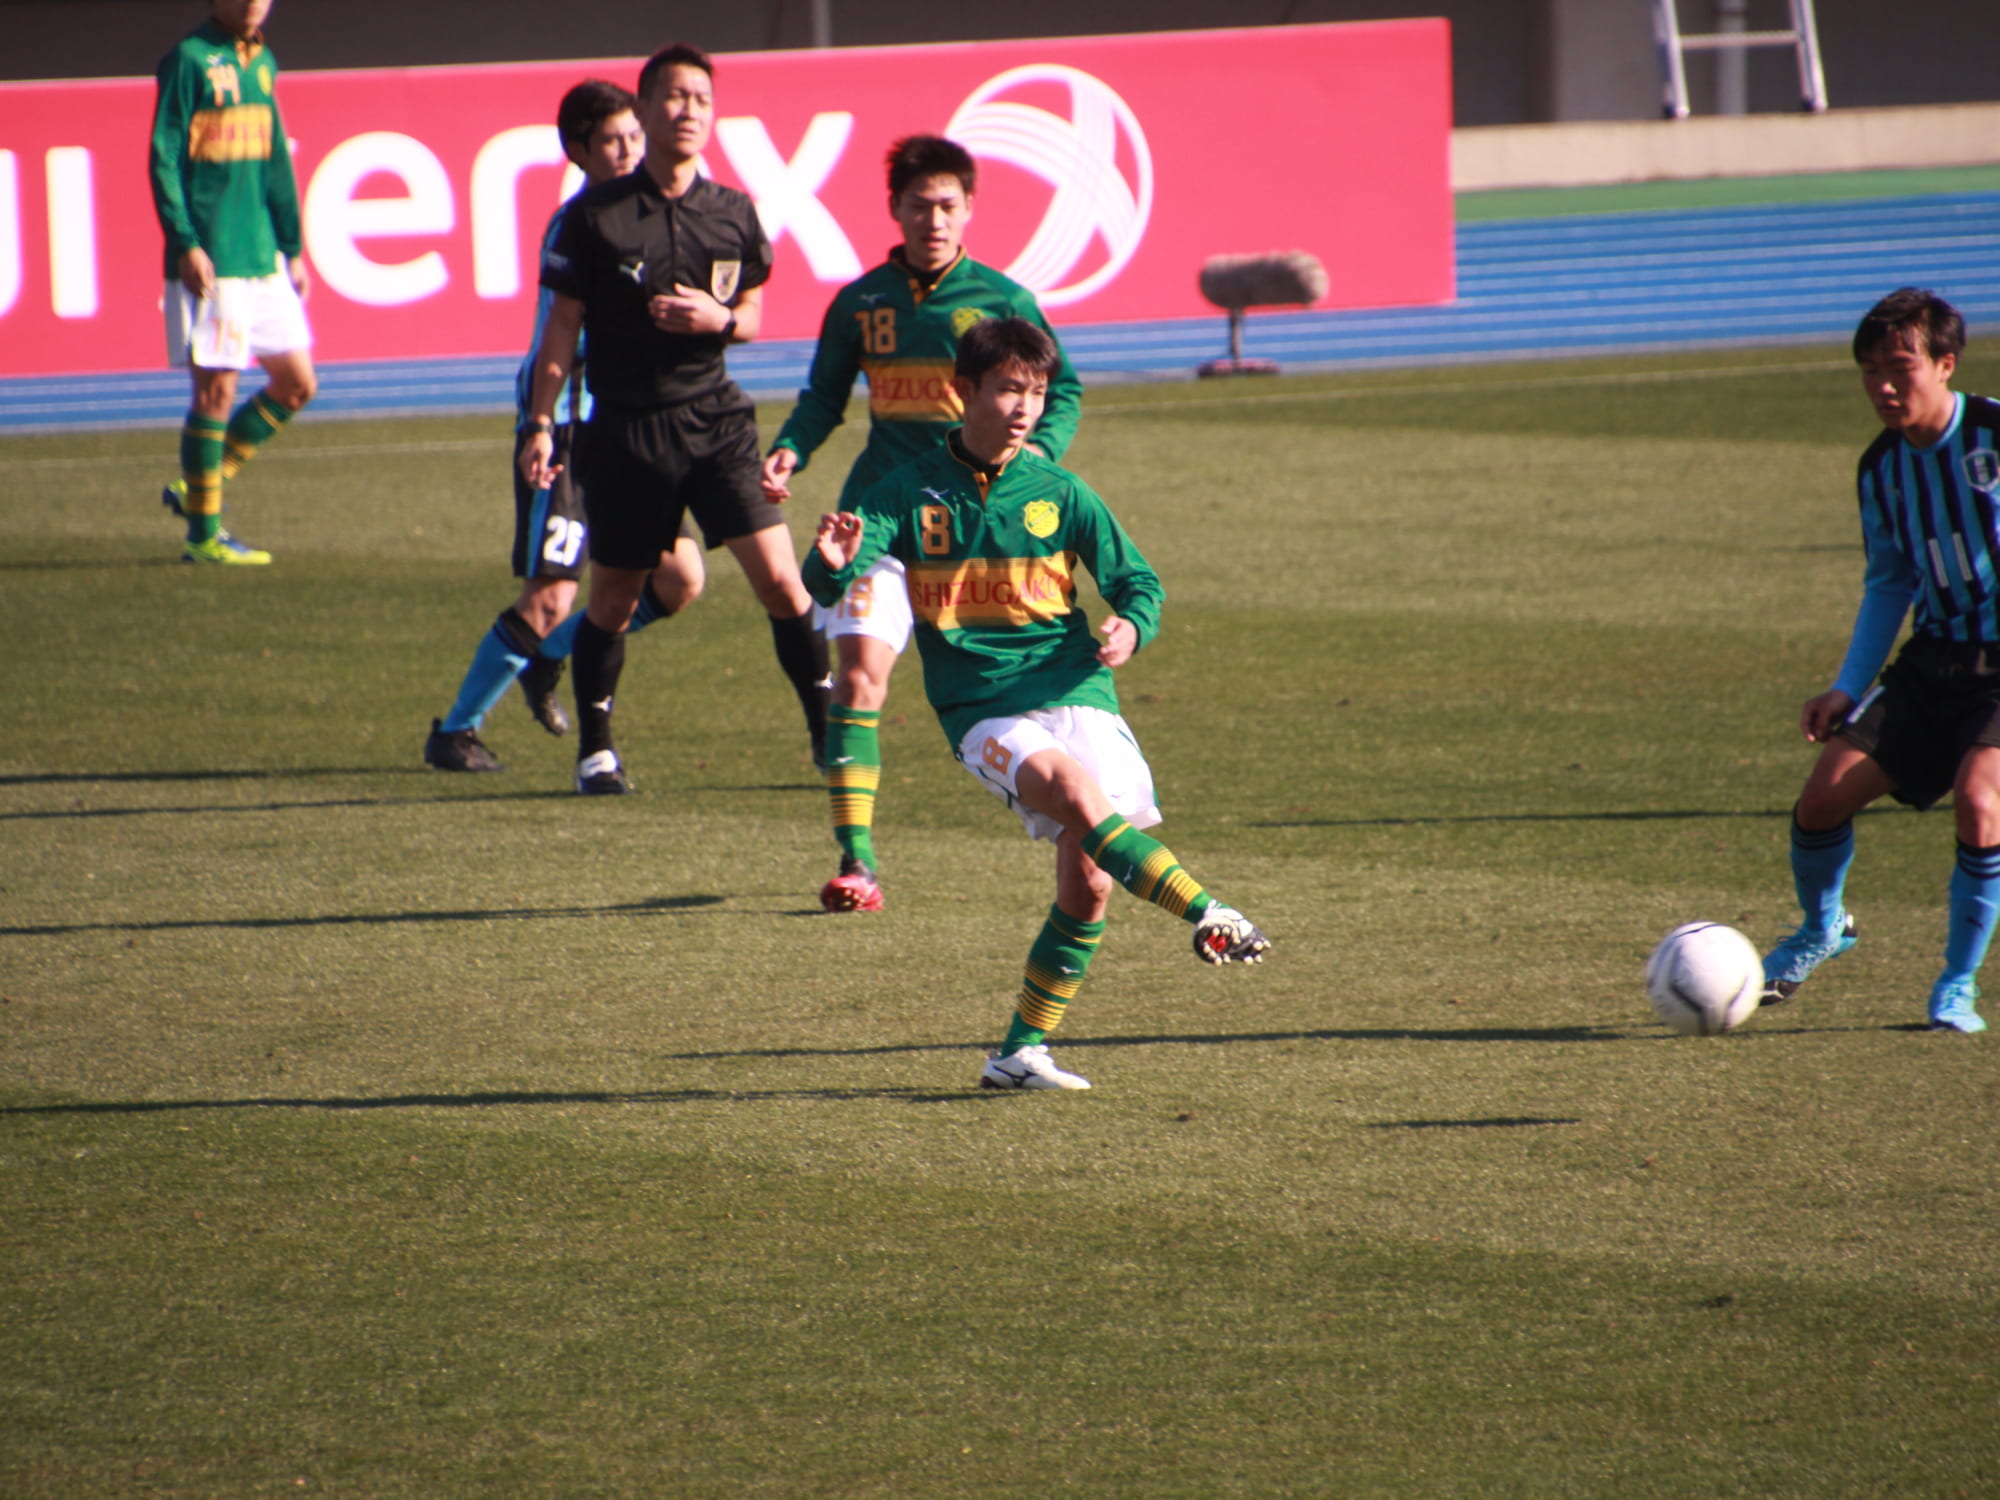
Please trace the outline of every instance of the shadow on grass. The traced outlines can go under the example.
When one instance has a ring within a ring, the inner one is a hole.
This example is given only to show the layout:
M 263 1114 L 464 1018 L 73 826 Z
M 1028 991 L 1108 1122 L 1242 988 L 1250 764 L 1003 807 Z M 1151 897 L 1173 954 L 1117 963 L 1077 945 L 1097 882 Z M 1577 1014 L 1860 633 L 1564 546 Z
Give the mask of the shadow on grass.
M 736 1089 L 705 1088 L 599 1091 L 478 1091 L 461 1094 L 429 1093 L 369 1097 L 337 1096 L 322 1098 L 265 1096 L 231 1099 L 101 1101 L 0 1107 L 0 1117 L 144 1114 L 217 1109 L 281 1109 L 343 1111 L 426 1108 L 482 1108 L 508 1106 L 636 1105 L 715 1102 L 748 1103 L 809 1100 L 838 1102 L 885 1100 L 919 1103 L 953 1103 L 1008 1096 L 1010 1091 L 952 1090 L 887 1086 L 866 1088 Z M 1625 1039 L 1615 1027 L 1560 1027 L 1544 1029 L 1509 1028 L 1454 1031 L 1392 1029 L 1076 1038 L 1065 1041 L 1065 1049 L 1338 1040 L 1535 1041 L 1589 1041 Z M 922 1053 L 983 1054 L 987 1042 L 958 1041 L 841 1048 L 781 1048 L 665 1054 L 660 1062 L 806 1058 L 843 1058 Z M 1410 1127 L 1489 1124 L 1577 1123 L 1569 1120 L 1524 1120 L 1409 1122 Z
M 96 772 L 42 772 L 0 776 L 0 786 L 123 784 L 254 781 L 265 781 L 325 777 L 351 777 L 413 774 L 418 768 L 360 766 L 356 767 L 304 767 L 288 769 L 266 768 L 223 770 Z
M 1378 1130 L 1484 1129 L 1574 1125 L 1582 1123 L 1581 1117 L 1492 1117 L 1463 1119 L 1428 1119 L 1372 1122 L 1363 1128 Z
M 909 1087 L 772 1090 L 687 1089 L 616 1091 L 491 1091 L 462 1094 L 422 1093 L 373 1097 L 333 1096 L 324 1098 L 268 1096 L 222 1099 L 107 1101 L 0 1107 L 0 1116 L 57 1116 L 136 1115 L 214 1110 L 265 1109 L 346 1112 L 427 1108 L 477 1109 L 512 1106 L 643 1105 L 716 1102 L 747 1103 L 811 1100 L 838 1102 L 899 1099 L 914 1102 L 941 1102 L 960 1097 Z
M 1273 829 L 1450 826 L 1493 823 L 1512 824 L 1594 822 L 1700 821 L 1730 819 L 1790 819 L 1791 808 L 1762 810 L 1648 810 L 1559 813 L 1510 813 L 1275 820 L 1248 823 L 1247 827 Z
M 719 894 L 648 898 L 641 901 L 600 906 L 512 907 L 506 908 L 259 918 L 187 919 L 150 922 L 121 922 L 0 926 L 0 936 L 60 936 L 94 932 L 164 932 L 198 930 L 279 930 L 297 928 L 533 920 L 665 913 L 720 905 L 727 899 Z

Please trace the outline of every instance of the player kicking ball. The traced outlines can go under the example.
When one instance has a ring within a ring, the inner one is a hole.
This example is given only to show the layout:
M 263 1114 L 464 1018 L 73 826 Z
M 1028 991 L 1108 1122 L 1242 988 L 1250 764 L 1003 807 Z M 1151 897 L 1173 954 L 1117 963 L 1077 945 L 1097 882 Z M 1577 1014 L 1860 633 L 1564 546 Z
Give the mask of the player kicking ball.
M 840 514 L 823 515 L 801 574 L 813 597 L 829 606 L 885 555 L 903 562 L 927 695 L 961 764 L 1019 815 L 1031 836 L 1057 844 L 1056 900 L 1029 956 L 1013 1022 L 979 1077 L 984 1088 L 1085 1089 L 1089 1081 L 1056 1066 L 1044 1042 L 1078 991 L 1101 937 L 1114 884 L 1192 923 L 1195 954 L 1213 964 L 1259 962 L 1270 943 L 1242 914 L 1208 894 L 1165 847 L 1142 831 L 1161 822 L 1148 765 L 1120 712 L 1112 673 L 1157 634 L 1163 593 L 1159 579 L 1101 499 L 1077 477 L 1027 448 L 1061 359 L 1053 340 L 1030 321 L 1013 317 L 976 321 L 959 342 L 952 381 L 964 405 L 964 422 L 940 447 L 897 468 Z M 1101 646 L 1075 601 L 1074 563 L 1081 561 L 1114 611 L 1100 626 Z

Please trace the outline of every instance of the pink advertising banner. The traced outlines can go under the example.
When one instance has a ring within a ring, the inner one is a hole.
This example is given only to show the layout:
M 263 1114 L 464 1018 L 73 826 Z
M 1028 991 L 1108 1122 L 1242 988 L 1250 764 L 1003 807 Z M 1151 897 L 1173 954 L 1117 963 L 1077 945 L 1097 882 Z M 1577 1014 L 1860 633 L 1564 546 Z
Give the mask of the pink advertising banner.
M 1195 282 L 1210 255 L 1305 249 L 1324 263 L 1331 287 L 1322 307 L 1359 308 L 1444 302 L 1453 296 L 1449 39 L 1442 19 L 1052 40 L 730 55 L 717 58 L 718 127 L 705 164 L 713 176 L 754 196 L 778 257 L 766 298 L 765 337 L 812 337 L 832 290 L 880 260 L 896 234 L 887 213 L 881 158 L 894 137 L 936 130 L 963 141 L 981 162 L 971 252 L 1034 288 L 1057 325 L 1212 315 Z M 323 361 L 516 354 L 531 331 L 536 247 L 548 215 L 572 185 L 551 121 L 562 90 L 587 75 L 633 83 L 637 60 L 285 73 L 278 92 L 300 179 L 317 357 Z M 0 377 L 161 368 L 162 238 L 151 208 L 146 161 L 154 92 L 150 78 L 0 85 Z

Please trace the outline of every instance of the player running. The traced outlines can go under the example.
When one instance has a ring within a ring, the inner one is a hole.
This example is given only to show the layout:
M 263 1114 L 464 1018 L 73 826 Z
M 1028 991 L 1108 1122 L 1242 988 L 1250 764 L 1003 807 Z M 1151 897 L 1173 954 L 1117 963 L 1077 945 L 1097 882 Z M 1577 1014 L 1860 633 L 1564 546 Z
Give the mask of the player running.
M 1102 934 L 1111 888 L 1117 884 L 1193 924 L 1194 951 L 1207 963 L 1258 962 L 1270 943 L 1242 914 L 1208 894 L 1145 829 L 1160 822 L 1151 772 L 1120 710 L 1111 672 L 1157 634 L 1163 593 L 1159 579 L 1101 499 L 1080 479 L 1028 449 L 1062 358 L 1052 338 L 1032 321 L 1012 317 L 977 320 L 959 342 L 952 379 L 965 419 L 942 443 L 852 499 L 849 509 L 823 516 L 801 574 L 816 600 L 830 605 L 886 555 L 904 563 L 928 697 L 962 765 L 1019 815 L 1031 836 L 1056 842 L 1056 900 L 1030 952 L 1012 1024 L 979 1076 L 984 1088 L 1085 1089 L 1088 1081 L 1055 1065 L 1044 1042 L 1079 989 Z M 1076 602 L 1072 566 L 1081 561 L 1114 612 L 1102 622 L 1100 647 Z
M 976 164 L 965 148 L 941 136 L 913 135 L 894 142 L 887 155 L 888 204 L 904 238 L 881 265 L 838 291 L 825 315 L 808 380 L 763 466 L 764 493 L 775 501 L 789 498 L 789 481 L 842 421 L 857 374 L 866 374 L 870 400 L 870 433 L 841 490 L 839 508 L 848 510 L 863 491 L 907 459 L 936 450 L 963 410 L 951 376 L 958 342 L 968 328 L 986 317 L 1022 317 L 1055 338 L 1031 291 L 967 256 L 962 245 L 976 190 Z M 881 770 L 878 731 L 891 671 L 910 638 L 912 618 L 900 559 L 886 555 L 819 616 L 835 646 L 836 668 L 826 747 L 826 777 L 841 856 L 840 873 L 821 890 L 822 905 L 829 911 L 876 911 L 883 906 L 871 829 Z M 1030 449 L 1058 461 L 1075 436 L 1082 387 L 1058 345 L 1058 360 Z
M 1803 924 L 1764 959 L 1766 1005 L 1788 1001 L 1820 964 L 1853 948 L 1857 936 L 1842 895 L 1855 848 L 1853 817 L 1885 794 L 1920 809 L 1952 794 L 1957 841 L 1943 970 L 1930 991 L 1927 1020 L 1936 1031 L 1983 1032 L 1976 979 L 2000 912 L 2000 554 L 2000 403 L 1949 389 L 1966 336 L 1961 315 L 1936 294 L 1906 286 L 1883 299 L 1861 320 L 1852 344 L 1865 392 L 1884 428 L 1859 463 L 1858 488 L 1866 566 L 1862 601 L 1846 655 L 1833 687 L 1804 703 L 1799 720 L 1806 739 L 1824 746 L 1794 809 L 1790 856 Z M 1913 633 L 1878 685 L 1870 688 L 1913 606 Z

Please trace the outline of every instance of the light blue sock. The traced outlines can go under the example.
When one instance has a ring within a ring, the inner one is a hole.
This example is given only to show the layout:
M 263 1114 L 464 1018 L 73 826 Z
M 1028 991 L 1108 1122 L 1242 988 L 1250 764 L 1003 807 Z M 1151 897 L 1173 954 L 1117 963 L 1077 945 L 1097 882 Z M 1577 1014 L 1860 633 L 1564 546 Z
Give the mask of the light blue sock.
M 530 659 L 516 651 L 514 642 L 496 624 L 481 640 L 448 715 L 441 724 L 445 733 L 479 728 L 487 715 L 512 684 Z
M 585 611 L 577 610 L 549 632 L 538 649 L 538 654 L 545 659 L 557 661 L 566 659 L 573 652 L 576 633 Z M 649 586 L 643 593 L 625 633 L 629 635 L 666 616 Z
M 2000 846 L 1981 848 L 1960 843 L 1949 889 L 1949 929 L 1945 951 L 1945 979 L 1972 978 L 1984 960 L 2000 913 Z
M 1792 826 L 1791 860 L 1797 897 L 1803 913 L 1805 927 L 1819 933 L 1831 932 L 1840 922 L 1843 909 L 1844 883 L 1854 858 L 1855 842 L 1852 820 L 1830 830 L 1808 831 L 1799 827 L 1795 815 Z

